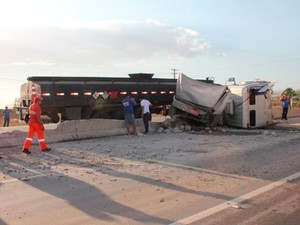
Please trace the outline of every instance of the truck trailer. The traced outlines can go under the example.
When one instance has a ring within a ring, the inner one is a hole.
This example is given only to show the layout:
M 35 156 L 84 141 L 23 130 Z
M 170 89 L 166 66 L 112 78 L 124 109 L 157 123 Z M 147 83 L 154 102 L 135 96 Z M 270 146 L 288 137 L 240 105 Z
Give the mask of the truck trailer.
M 19 119 L 23 120 L 28 112 L 28 108 L 32 102 L 35 95 L 44 98 L 41 104 L 42 114 L 48 116 L 54 124 L 62 120 L 71 120 L 99 118 L 106 119 L 123 119 L 122 101 L 128 94 L 138 102 L 140 97 L 143 96 L 149 100 L 153 105 L 152 110 L 153 113 L 159 113 L 168 107 L 167 106 L 172 104 L 174 94 L 175 94 L 177 80 L 169 78 L 153 78 L 154 74 L 146 73 L 129 74 L 129 78 L 123 77 L 78 77 L 56 76 L 31 76 L 27 78 L 27 82 L 21 85 L 20 98 L 15 104 L 15 108 L 19 115 Z M 138 104 L 135 110 L 135 114 L 136 118 L 141 117 L 141 109 Z M 212 83 L 214 81 L 207 79 L 200 80 L 204 82 Z

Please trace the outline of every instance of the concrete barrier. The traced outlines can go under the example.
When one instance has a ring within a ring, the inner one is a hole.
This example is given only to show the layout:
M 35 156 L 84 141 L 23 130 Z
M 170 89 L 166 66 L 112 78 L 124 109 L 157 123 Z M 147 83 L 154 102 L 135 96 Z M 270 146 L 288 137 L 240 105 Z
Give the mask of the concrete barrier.
M 65 141 L 69 141 L 93 138 L 112 136 L 122 135 L 126 135 L 127 131 L 125 125 L 124 120 L 91 119 L 93 120 L 77 120 L 65 121 L 61 123 L 57 124 L 49 124 L 45 125 L 45 137 L 46 143 L 53 143 Z M 28 126 L 0 127 L 0 148 L 3 148 L 17 146 L 21 149 L 23 143 L 27 135 L 28 130 Z M 290 111 L 289 116 L 294 118 L 287 122 L 285 121 L 278 124 L 282 126 L 293 127 L 300 127 L 299 119 L 300 111 L 300 107 L 294 108 Z M 151 122 L 150 127 L 150 131 L 155 131 L 162 126 L 162 122 Z M 144 128 L 142 119 L 136 119 L 138 133 L 144 132 Z M 275 112 L 275 118 L 279 118 L 281 114 L 281 109 L 278 107 Z M 34 146 L 35 145 L 39 144 L 35 135 L 33 142 Z
M 127 135 L 127 130 L 125 126 L 124 120 L 116 120 L 96 119 L 91 120 L 79 120 L 65 121 L 61 123 L 57 124 L 53 124 L 45 125 L 45 137 L 46 143 L 52 143 L 66 141 L 77 140 L 110 136 L 123 135 Z M 20 146 L 20 149 L 27 135 L 28 126 L 22 126 L 16 127 L 1 128 L 0 133 L 0 148 L 16 146 Z M 143 123 L 142 119 L 137 119 L 136 122 L 139 135 L 144 129 Z M 150 129 L 156 129 L 155 127 L 160 126 L 156 123 L 151 123 Z M 33 144 L 38 144 L 36 134 L 33 141 Z
M 79 120 L 65 121 L 57 125 L 56 129 L 52 131 L 46 131 L 47 138 L 49 143 L 52 142 L 56 142 L 74 140 L 86 139 L 93 138 L 110 136 L 123 135 L 127 134 L 127 129 L 126 129 L 124 121 L 120 120 L 95 119 L 94 119 L 92 120 Z M 137 125 L 137 129 L 139 130 L 143 129 L 143 125 L 142 120 L 138 119 L 136 121 Z

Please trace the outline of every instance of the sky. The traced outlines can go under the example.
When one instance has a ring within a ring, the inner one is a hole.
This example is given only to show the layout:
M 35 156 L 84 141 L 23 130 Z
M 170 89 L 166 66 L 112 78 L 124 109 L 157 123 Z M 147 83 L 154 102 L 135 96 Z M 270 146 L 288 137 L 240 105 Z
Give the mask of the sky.
M 300 1 L 296 0 L 187 0 L 49 0 L 0 0 L 0 107 L 3 108 L 7 105 L 13 105 L 14 99 L 20 96 L 20 87 L 29 76 L 88 76 L 111 77 L 128 77 L 128 73 L 154 73 L 156 78 L 173 78 L 173 68 L 177 73 L 182 73 L 194 79 L 212 78 L 217 83 L 225 85 L 230 77 L 235 77 L 237 82 L 260 80 L 275 82 L 274 90 L 279 91 L 289 87 L 300 90 Z

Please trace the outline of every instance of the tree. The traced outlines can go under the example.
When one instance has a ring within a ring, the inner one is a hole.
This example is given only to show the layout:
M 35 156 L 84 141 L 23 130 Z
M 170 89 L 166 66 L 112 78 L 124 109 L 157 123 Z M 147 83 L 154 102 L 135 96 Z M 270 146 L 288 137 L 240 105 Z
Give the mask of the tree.
M 300 89 L 297 89 L 296 91 L 295 89 L 294 96 L 300 97 Z
M 291 97 L 295 96 L 295 90 L 294 90 L 291 88 L 287 88 L 282 92 L 282 96 L 284 94 Z

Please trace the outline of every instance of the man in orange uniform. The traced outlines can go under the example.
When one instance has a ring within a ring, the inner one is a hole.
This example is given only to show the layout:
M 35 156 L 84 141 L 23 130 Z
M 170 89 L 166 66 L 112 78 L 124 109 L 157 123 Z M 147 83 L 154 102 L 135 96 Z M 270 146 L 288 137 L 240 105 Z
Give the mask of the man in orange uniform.
M 45 142 L 44 135 L 44 127 L 41 120 L 41 109 L 40 105 L 42 99 L 38 97 L 34 97 L 34 103 L 30 105 L 29 110 L 29 114 L 30 118 L 28 123 L 29 127 L 28 135 L 23 145 L 23 150 L 22 148 L 23 153 L 30 154 L 29 148 L 33 139 L 35 133 L 37 133 L 39 144 L 43 152 L 52 150 L 48 148 Z

